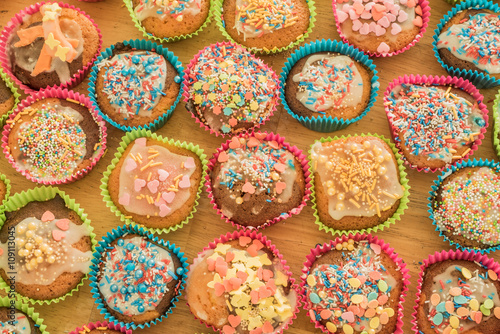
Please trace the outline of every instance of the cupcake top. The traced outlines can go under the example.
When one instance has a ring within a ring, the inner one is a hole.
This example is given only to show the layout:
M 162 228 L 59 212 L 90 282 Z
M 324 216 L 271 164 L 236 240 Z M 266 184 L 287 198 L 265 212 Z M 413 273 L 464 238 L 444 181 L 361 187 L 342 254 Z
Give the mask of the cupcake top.
M 499 20 L 499 14 L 488 10 L 466 10 L 456 14 L 461 18 L 457 18 L 458 22 L 453 21 L 445 26 L 438 38 L 437 49 L 446 49 L 455 57 L 463 61 L 470 63 L 476 68 L 491 74 L 500 74 L 500 68 L 499 62 L 500 58 L 500 43 L 498 39 L 500 35 Z
M 79 104 L 72 100 L 65 100 L 54 98 L 48 98 L 35 102 L 21 111 L 11 120 L 6 121 L 11 125 L 11 130 L 8 136 L 8 147 L 17 167 L 33 178 L 40 182 L 63 181 L 91 166 L 91 162 L 101 151 L 100 139 L 101 135 L 99 126 L 94 119 L 88 108 Z
M 387 109 L 392 127 L 397 131 L 401 145 L 405 147 L 404 151 L 411 155 L 416 156 L 424 160 L 423 162 L 415 162 L 419 166 L 427 165 L 427 161 L 438 160 L 437 164 L 444 166 L 467 155 L 471 149 L 470 147 L 481 133 L 481 129 L 487 125 L 483 115 L 476 102 L 465 92 L 450 86 L 424 86 L 412 84 L 402 84 L 395 87 L 388 97 Z
M 186 15 L 197 15 L 201 10 L 201 0 L 177 0 L 173 1 L 169 0 L 137 0 L 138 4 L 134 7 L 134 13 L 139 21 L 143 21 L 150 17 L 155 17 L 164 20 L 168 17 L 171 17 L 181 23 Z
M 32 319 L 23 312 L 16 309 L 12 310 L 11 308 L 7 307 L 0 307 L 0 333 L 4 334 L 36 334 L 40 333 L 39 329 L 35 325 Z
M 426 319 L 429 323 L 433 333 L 452 333 L 453 329 L 457 333 L 479 330 L 478 332 L 488 334 L 497 332 L 500 321 L 500 305 L 498 276 L 493 270 L 489 270 L 474 262 L 461 260 L 447 260 L 442 262 L 437 262 L 426 269 L 422 289 L 427 295 L 427 301 L 422 306 L 425 310 Z
M 336 0 L 336 11 L 338 22 L 343 35 L 355 46 L 363 50 L 383 54 L 396 51 L 401 49 L 413 41 L 423 24 L 422 17 L 422 9 L 416 0 L 373 0 L 365 1 L 343 0 Z
M 186 107 L 205 124 L 213 130 L 224 134 L 241 132 L 253 127 L 259 123 L 263 123 L 270 115 L 278 100 L 278 92 L 279 84 L 273 71 L 266 66 L 260 59 L 256 58 L 240 46 L 228 44 L 212 45 L 206 48 L 195 58 L 195 62 L 188 70 L 186 83 L 188 87 L 189 101 Z
M 260 240 L 241 235 L 238 239 L 218 243 L 214 248 L 204 252 L 194 263 L 190 271 L 187 287 L 187 297 L 190 308 L 194 315 L 225 333 L 272 333 L 278 330 L 292 318 L 295 309 L 296 299 L 295 291 L 291 287 L 291 283 L 280 261 Z M 212 297 L 207 297 L 207 293 Z
M 305 291 L 307 300 L 310 310 L 309 314 L 313 320 L 323 324 L 329 332 L 334 333 L 343 330 L 343 333 L 377 333 L 383 330 L 388 333 L 394 331 L 401 289 L 401 274 L 398 268 L 386 253 L 381 251 L 380 245 L 364 241 L 356 242 L 350 238 L 347 242 L 337 243 L 336 248 L 318 257 L 312 266 L 306 279 Z
M 473 248 L 486 248 L 500 245 L 500 203 L 499 199 L 500 179 L 500 173 L 489 167 L 472 168 L 465 168 L 446 178 L 441 185 L 433 206 L 434 219 L 438 229 L 449 235 L 450 240 L 454 240 L 454 236 L 459 236 L 465 238 L 467 243 L 472 242 Z M 465 246 L 461 240 L 457 240 L 460 245 Z
M 333 219 L 339 220 L 346 216 L 368 217 L 373 216 L 381 217 L 383 212 L 392 208 L 403 195 L 404 190 L 399 177 L 398 168 L 392 151 L 383 141 L 375 137 L 363 136 L 335 140 L 323 143 L 317 142 L 312 146 L 311 155 L 313 171 L 318 174 L 328 200 L 328 212 Z

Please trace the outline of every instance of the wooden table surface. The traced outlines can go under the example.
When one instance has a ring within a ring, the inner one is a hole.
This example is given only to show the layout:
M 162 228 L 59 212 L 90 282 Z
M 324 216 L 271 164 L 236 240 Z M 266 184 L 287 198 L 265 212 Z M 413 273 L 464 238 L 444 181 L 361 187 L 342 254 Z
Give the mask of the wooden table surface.
M 452 248 L 436 232 L 427 214 L 427 199 L 430 188 L 437 175 L 407 169 L 411 191 L 409 207 L 400 221 L 376 235 L 390 244 L 406 263 L 411 275 L 409 290 L 404 307 L 404 333 L 411 333 L 411 318 L 414 302 L 420 265 L 422 260 L 435 252 Z M 390 138 L 389 126 L 383 107 L 383 94 L 389 82 L 398 76 L 406 74 L 448 75 L 434 57 L 431 44 L 433 31 L 441 18 L 452 6 L 441 0 L 430 0 L 432 8 L 429 27 L 421 40 L 409 50 L 395 57 L 374 59 L 380 78 L 380 91 L 375 105 L 364 119 L 333 135 L 356 134 L 373 132 Z M 328 242 L 333 236 L 322 231 L 315 224 L 310 201 L 300 214 L 267 228 L 263 232 L 275 244 L 289 264 L 295 279 L 299 279 L 305 257 L 316 244 Z M 107 207 L 101 198 L 99 186 L 102 175 L 113 157 L 123 132 L 108 124 L 108 152 L 85 178 L 72 184 L 59 187 L 78 202 L 88 215 L 99 240 L 106 233 L 122 223 Z M 220 235 L 235 230 L 232 226 L 222 221 L 210 204 L 204 189 L 196 214 L 186 227 L 161 237 L 174 243 L 184 251 L 190 264 L 199 251 Z M 97 309 L 87 280 L 79 292 L 59 303 L 46 306 L 35 305 L 35 310 L 40 313 L 50 333 L 66 333 L 83 324 L 104 319 Z M 120 0 L 109 0 L 94 3 L 65 0 L 89 14 L 99 24 L 103 37 L 103 48 L 125 39 L 142 38 L 142 34 L 134 26 L 127 10 Z M 186 110 L 184 102 L 180 102 L 170 120 L 157 133 L 165 137 L 192 142 L 203 148 L 209 157 L 224 140 L 211 135 L 197 125 Z M 314 140 L 327 135 L 306 129 L 289 115 L 280 104 L 276 113 L 261 129 L 283 135 L 288 142 L 305 151 Z M 182 296 L 173 312 L 165 321 L 146 329 L 138 329 L 133 333 L 212 333 L 206 327 L 198 322 L 189 311 L 185 300 Z M 185 66 L 198 51 L 209 44 L 225 40 L 215 23 L 211 22 L 199 36 L 167 45 Z M 316 25 L 306 42 L 322 39 L 340 39 L 335 27 L 330 0 L 316 0 L 317 14 Z M 13 194 L 37 186 L 17 173 L 2 155 L 0 159 L 0 169 L 11 181 Z M 34 2 L 29 0 L 0 0 L 0 28 L 4 26 L 13 15 Z M 309 320 L 305 311 L 301 310 L 286 334 L 320 333 Z M 490 122 L 484 141 L 473 157 L 499 160 L 492 146 L 493 126 Z M 284 61 L 292 54 L 290 50 L 279 54 L 261 57 L 280 75 Z M 496 89 L 483 89 L 484 100 L 491 112 Z M 82 93 L 87 93 L 87 80 L 74 89 Z M 500 262 L 500 255 L 498 251 L 489 256 Z

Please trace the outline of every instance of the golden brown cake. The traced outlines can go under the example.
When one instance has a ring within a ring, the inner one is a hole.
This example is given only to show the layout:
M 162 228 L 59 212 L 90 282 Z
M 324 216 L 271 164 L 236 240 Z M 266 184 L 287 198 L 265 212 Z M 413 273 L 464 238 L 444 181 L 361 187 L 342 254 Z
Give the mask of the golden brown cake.
M 91 61 L 99 50 L 100 40 L 96 26 L 84 15 L 77 10 L 69 8 L 62 8 L 56 3 L 48 3 L 40 6 L 40 11 L 30 16 L 25 16 L 24 21 L 10 40 L 8 52 L 10 58 L 12 73 L 23 83 L 36 90 L 43 88 L 68 82 L 74 75 Z
M 7 307 L 0 307 L 0 332 L 3 334 L 40 334 L 39 327 L 35 326 L 35 322 L 27 315 L 23 312 L 16 309 L 12 310 L 11 308 Z
M 357 230 L 373 227 L 382 223 L 391 217 L 398 208 L 404 192 L 403 186 L 401 185 L 399 171 L 395 156 L 390 147 L 382 140 L 376 137 L 366 136 L 356 136 L 323 143 L 317 142 L 312 146 L 311 157 L 313 169 L 317 211 L 321 222 L 325 225 L 338 230 Z
M 429 265 L 424 271 L 420 297 L 416 314 L 417 330 L 424 334 L 458 333 L 463 334 L 497 334 L 500 327 L 500 301 L 499 297 L 500 285 L 497 275 L 494 271 L 486 269 L 480 264 L 464 260 L 446 260 Z
M 15 98 L 14 95 L 9 87 L 8 88 L 6 84 L 0 77 L 0 118 L 5 115 L 10 111 L 11 111 L 14 106 L 15 102 Z
M 107 187 L 112 201 L 121 212 L 135 222 L 150 228 L 167 228 L 177 225 L 187 218 L 194 206 L 199 186 L 201 181 L 203 168 L 202 163 L 198 155 L 190 150 L 150 138 L 142 137 L 129 144 L 115 167 L 110 174 Z
M 0 231 L 0 251 L 5 255 L 12 249 L 9 243 L 13 235 L 16 241 L 15 248 L 16 257 L 15 264 L 16 271 L 15 278 L 15 291 L 25 297 L 37 300 L 47 300 L 64 296 L 77 286 L 89 271 L 92 255 L 92 247 L 89 228 L 83 222 L 76 212 L 68 208 L 65 201 L 58 195 L 47 201 L 32 201 L 16 211 L 5 211 L 6 219 Z M 0 256 L 0 276 L 9 285 L 13 282 L 10 277 L 7 256 Z
M 358 117 L 366 108 L 370 99 L 371 87 L 371 72 L 362 64 L 345 55 L 327 52 L 318 52 L 302 58 L 296 62 L 290 71 L 286 80 L 285 93 L 286 102 L 291 110 L 299 116 L 308 117 L 328 116 L 341 119 L 350 119 Z

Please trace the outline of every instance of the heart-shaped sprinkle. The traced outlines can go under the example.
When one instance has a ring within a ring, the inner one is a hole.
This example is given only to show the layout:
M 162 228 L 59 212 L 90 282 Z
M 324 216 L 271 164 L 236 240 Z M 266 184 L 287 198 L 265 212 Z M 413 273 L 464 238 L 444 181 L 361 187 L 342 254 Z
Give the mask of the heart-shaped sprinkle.
M 220 162 L 223 163 L 223 162 L 227 162 L 229 157 L 228 156 L 226 152 L 225 151 L 221 151 L 223 152 L 220 152 L 217 159 L 219 163 Z
M 262 333 L 266 334 L 269 333 L 273 333 L 274 331 L 274 329 L 272 325 L 269 321 L 266 321 L 262 327 Z
M 119 199 L 119 201 L 118 201 L 120 205 L 127 206 L 130 204 L 130 194 L 128 193 L 124 193 Z
M 420 16 L 423 15 L 422 9 L 420 5 L 416 7 L 415 10 L 415 14 L 420 15 Z
M 65 238 L 65 232 L 64 232 L 60 230 L 53 230 L 52 232 L 52 236 L 55 241 L 59 241 Z
M 160 199 L 159 197 L 156 201 L 155 199 L 154 205 L 157 207 L 160 207 L 161 205 L 166 204 L 166 201 L 160 197 Z
M 352 30 L 355 31 L 359 31 L 360 27 L 361 28 L 363 24 L 360 20 L 354 20 L 352 26 Z
M 353 8 L 349 9 L 349 16 L 351 20 L 355 20 L 359 19 L 359 16 Z
M 354 316 L 353 312 L 344 312 L 343 314 L 342 312 L 341 318 L 345 320 L 349 323 L 355 322 L 354 321 Z
M 364 11 L 365 8 L 362 3 L 356 2 L 354 3 L 353 4 L 353 8 L 358 15 L 361 15 Z
M 160 184 L 158 180 L 153 180 L 149 182 L 148 181 L 147 186 L 151 193 L 155 194 L 157 193 L 159 184 Z
M 160 211 L 159 214 L 162 218 L 168 215 L 171 211 L 171 210 L 167 205 L 163 204 L 159 206 Z
M 194 168 L 196 165 L 193 157 L 188 157 L 184 163 L 184 167 L 187 169 Z
M 175 192 L 163 192 L 162 194 L 162 198 L 168 203 L 172 203 L 176 195 Z
M 268 142 L 269 146 L 274 149 L 279 149 L 279 144 L 274 140 L 272 140 Z
M 188 175 L 184 175 L 179 183 L 179 187 L 182 188 L 187 188 L 191 186 L 190 177 Z
M 410 8 L 411 8 L 415 7 L 416 3 L 415 0 L 407 0 L 406 6 Z
M 254 134 L 254 137 L 261 141 L 265 139 L 267 136 L 267 134 L 263 132 L 258 132 Z
M 222 330 L 223 334 L 233 334 L 235 333 L 235 329 L 232 327 L 228 325 L 224 325 L 226 326 L 223 326 Z
M 137 163 L 131 158 L 127 158 L 125 165 L 125 170 L 128 172 L 130 172 L 136 168 L 137 168 Z
M 375 253 L 376 254 L 380 254 L 381 252 L 381 246 L 377 244 L 373 243 L 372 244 L 371 242 L 370 247 Z
M 4 249 L 0 248 L 0 256 L 3 255 L 3 250 Z
M 254 194 L 255 192 L 255 187 L 249 182 L 247 182 L 243 185 L 242 190 L 242 191 L 250 194 Z
M 413 24 L 418 27 L 422 27 L 423 23 L 422 18 L 421 16 L 416 16 L 414 20 L 413 19 Z
M 360 30 L 359 29 L 359 33 L 363 35 L 367 35 L 370 31 L 370 27 L 368 23 L 364 23 Z
M 281 173 L 285 171 L 286 167 L 286 165 L 281 163 L 276 163 L 274 166 L 275 170 Z
M 139 146 L 146 146 L 146 141 L 148 140 L 144 137 L 140 138 L 139 138 L 135 140 L 135 144 L 137 144 Z
M 276 191 L 277 194 L 281 194 L 286 187 L 286 183 L 284 182 L 277 182 L 275 187 Z
M 259 299 L 264 299 L 270 297 L 272 295 L 272 291 L 268 290 L 265 286 L 261 286 L 259 289 Z
M 343 11 L 339 10 L 338 12 L 337 10 L 337 17 L 339 24 L 343 23 L 348 17 L 348 14 Z
M 382 13 L 386 11 L 387 7 L 381 4 L 376 4 L 372 7 L 372 11 L 376 11 L 377 12 Z
M 386 17 L 388 16 L 385 16 L 381 18 L 378 22 L 379 25 L 385 28 L 389 27 L 390 26 L 390 22 L 388 18 Z
M 215 294 L 218 297 L 223 295 L 225 291 L 225 288 L 223 284 L 217 282 L 214 284 Z
M 233 315 L 231 313 L 228 317 L 228 320 L 230 324 L 232 327 L 236 327 L 240 324 L 241 320 L 241 317 L 237 315 Z
M 42 222 L 46 222 L 51 221 L 55 219 L 55 217 L 53 213 L 49 211 L 45 211 L 42 216 L 41 219 Z
M 233 252 L 228 252 L 226 253 L 226 257 L 225 261 L 229 263 L 230 262 L 234 259 L 235 255 Z
M 383 16 L 384 18 L 384 13 L 380 12 L 378 12 L 372 9 L 371 14 L 372 12 L 373 20 L 375 21 L 379 21 Z
M 242 271 L 238 271 L 236 275 L 237 277 L 241 279 L 242 282 L 245 282 L 248 277 L 248 274 L 247 273 Z
M 397 21 L 401 23 L 407 20 L 408 19 L 408 15 L 404 10 L 400 10 L 399 13 Z
M 139 179 L 137 179 L 134 180 L 134 189 L 137 193 L 138 192 L 145 186 L 146 186 L 146 180 L 137 178 Z
M 262 272 L 262 276 L 263 280 L 267 282 L 267 280 L 268 282 L 270 278 L 271 279 L 274 275 L 273 271 L 266 269 L 265 268 Z
M 162 182 L 166 180 L 168 178 L 169 174 L 166 170 L 162 169 L 158 169 L 159 180 Z
M 394 35 L 396 35 L 400 33 L 402 30 L 401 26 L 400 25 L 396 23 L 392 23 L 391 28 L 392 26 L 391 30 L 391 34 Z
M 238 137 L 234 137 L 231 140 L 230 144 L 229 142 L 229 148 L 233 149 L 240 148 L 241 146 L 241 144 Z
M 239 242 L 240 246 L 244 247 L 245 246 L 251 242 L 253 240 L 250 237 L 242 236 L 239 238 Z
M 383 42 L 378 46 L 377 51 L 379 53 L 384 54 L 389 52 L 390 51 L 390 47 L 384 42 Z
M 256 147 L 260 145 L 260 140 L 255 137 L 250 137 L 247 142 L 247 146 L 251 148 L 252 147 Z
M 376 36 L 381 36 L 385 34 L 386 33 L 386 29 L 379 25 L 378 24 L 375 28 L 375 32 Z
M 395 22 L 397 18 L 397 11 L 396 14 L 394 14 L 390 13 L 386 14 L 386 16 L 390 22 Z
M 360 16 L 360 18 L 364 19 L 367 20 L 365 19 L 370 19 L 372 16 L 371 12 L 367 10 L 365 10 Z
M 70 220 L 66 219 L 59 219 L 56 223 L 56 225 L 60 230 L 65 231 L 69 230 L 70 222 Z

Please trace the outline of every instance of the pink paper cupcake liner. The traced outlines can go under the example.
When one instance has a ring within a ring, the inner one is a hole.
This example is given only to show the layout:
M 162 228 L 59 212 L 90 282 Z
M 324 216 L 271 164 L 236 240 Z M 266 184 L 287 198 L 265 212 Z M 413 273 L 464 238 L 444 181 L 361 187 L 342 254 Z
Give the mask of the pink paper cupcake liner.
M 465 260 L 478 263 L 489 270 L 493 270 L 500 277 L 500 264 L 485 255 L 471 251 L 450 250 L 445 252 L 444 250 L 440 252 L 436 251 L 434 254 L 423 260 L 422 266 L 421 264 L 415 303 L 414 310 L 412 314 L 412 330 L 417 334 L 421 333 L 418 329 L 416 316 L 418 311 L 423 280 L 424 272 L 429 266 L 435 263 L 450 260 Z
M 357 242 L 364 240 L 379 245 L 382 251 L 389 255 L 392 260 L 396 263 L 403 276 L 403 287 L 398 305 L 396 331 L 395 329 L 394 334 L 403 334 L 403 324 L 404 308 L 403 306 L 410 282 L 410 277 L 408 268 L 403 260 L 390 246 L 382 240 L 371 234 L 356 234 L 344 235 L 322 245 L 318 244 L 315 248 L 311 249 L 311 253 L 306 256 L 306 260 L 303 265 L 300 287 L 301 299 L 305 311 L 307 312 L 311 309 L 310 304 L 307 299 L 307 295 L 305 286 L 307 277 L 310 269 L 317 257 L 336 248 L 334 247 L 339 243 L 347 242 L 350 238 Z M 324 333 L 329 333 L 326 327 L 321 324 L 320 322 L 314 321 L 308 316 L 311 322 L 315 324 L 315 328 L 321 329 Z
M 419 0 L 417 5 L 420 5 L 422 9 L 422 26 L 419 33 L 417 34 L 412 42 L 401 49 L 394 52 L 384 53 L 375 52 L 375 53 L 368 51 L 360 50 L 367 54 L 371 57 L 391 57 L 395 55 L 399 54 L 409 49 L 417 43 L 426 31 L 430 18 L 430 8 L 428 0 Z M 344 43 L 357 47 L 350 42 L 348 38 L 342 33 L 336 9 L 336 0 L 332 0 L 332 6 L 336 24 L 337 30 Z
M 48 2 L 40 2 L 29 6 L 15 15 L 5 26 L 0 37 L 0 64 L 4 70 L 21 89 L 28 95 L 37 91 L 22 83 L 12 72 L 9 57 L 7 53 L 8 43 L 12 35 L 16 32 L 18 28 L 23 22 L 24 17 L 27 15 L 32 15 L 39 12 L 41 6 Z M 67 8 L 75 10 L 79 12 L 90 20 L 97 30 L 99 37 L 99 45 L 96 53 L 90 62 L 86 64 L 72 77 L 70 81 L 61 84 L 45 88 L 70 88 L 75 86 L 84 80 L 85 77 L 89 72 L 93 64 L 100 52 L 102 44 L 102 35 L 99 28 L 92 18 L 83 11 L 76 7 L 59 1 L 58 4 L 61 8 Z
M 220 146 L 209 161 L 207 173 L 205 177 L 205 184 L 210 202 L 213 206 L 213 207 L 225 222 L 230 224 L 238 229 L 247 230 L 258 230 L 270 226 L 295 214 L 299 214 L 306 205 L 311 193 L 311 173 L 308 166 L 307 156 L 300 149 L 285 142 L 285 138 L 271 132 L 255 132 L 255 130 L 250 133 L 243 133 L 232 138 L 248 138 L 254 136 L 259 139 L 263 139 L 267 141 L 276 141 L 293 154 L 300 163 L 303 171 L 305 183 L 305 190 L 303 199 L 299 206 L 291 210 L 276 217 L 271 221 L 269 221 L 257 227 L 247 226 L 243 226 L 234 222 L 229 218 L 224 215 L 222 211 L 215 202 L 212 190 L 211 174 L 216 163 L 220 153 L 229 149 L 229 145 L 233 139 L 228 140 Z
M 291 290 L 295 291 L 297 295 L 295 310 L 293 311 L 293 315 L 287 323 L 282 324 L 281 328 L 273 332 L 273 334 L 279 334 L 286 330 L 292 324 L 294 319 L 296 319 L 301 303 L 299 295 L 299 286 L 296 284 L 289 267 L 277 248 L 269 239 L 261 233 L 257 233 L 257 231 L 244 230 L 246 231 L 238 231 L 230 232 L 217 238 L 201 251 L 193 260 L 193 264 L 189 267 L 188 278 L 192 270 L 192 267 L 199 263 L 203 260 L 203 256 L 206 251 L 215 249 L 218 243 L 224 243 L 244 236 L 258 240 L 273 253 L 273 255 L 280 260 L 283 270 L 289 278 L 289 281 L 291 285 Z M 192 313 L 194 317 L 209 329 L 211 329 L 217 332 L 222 331 L 213 326 L 208 325 Z M 189 308 L 189 303 L 187 303 L 187 304 Z
M 384 101 L 385 111 L 390 125 L 392 138 L 395 143 L 404 162 L 408 167 L 425 172 L 431 172 L 442 171 L 467 159 L 477 150 L 483 139 L 488 126 L 488 108 L 483 102 L 484 97 L 474 85 L 466 79 L 448 76 L 424 76 L 410 74 L 412 75 L 395 78 L 388 86 L 384 94 Z M 388 106 L 390 93 L 396 86 L 404 83 L 407 84 L 444 85 L 449 85 L 461 89 L 469 94 L 478 102 L 478 106 L 486 123 L 484 127 L 481 128 L 480 133 L 477 137 L 468 153 L 460 159 L 456 160 L 452 163 L 440 168 L 417 167 L 410 164 L 404 156 L 401 146 L 401 141 L 398 140 L 397 129 L 392 126 L 392 119 Z
M 95 109 L 87 96 L 68 90 L 54 87 L 42 90 L 38 92 L 34 92 L 24 100 L 20 102 L 18 106 L 9 117 L 3 129 L 1 146 L 6 158 L 16 171 L 22 174 L 29 180 L 33 182 L 49 185 L 53 185 L 69 183 L 73 182 L 82 178 L 93 168 L 104 154 L 106 150 L 107 138 L 107 129 L 104 121 Z M 46 98 L 56 98 L 68 100 L 72 102 L 78 103 L 88 108 L 94 119 L 100 129 L 100 147 L 94 152 L 94 156 L 90 159 L 92 164 L 87 168 L 80 171 L 63 180 L 54 180 L 44 181 L 30 176 L 28 171 L 23 169 L 17 165 L 15 159 L 10 153 L 8 143 L 8 136 L 11 130 L 11 126 L 10 122 L 25 108 L 38 101 Z
M 188 81 L 190 77 L 190 73 L 205 49 L 209 48 L 231 46 L 243 50 L 247 53 L 254 59 L 260 59 L 250 53 L 240 45 L 230 42 L 217 42 L 219 43 L 212 44 L 199 51 L 189 63 L 184 73 L 182 87 L 184 102 L 189 102 L 190 98 Z M 272 98 L 275 100 L 271 110 L 265 119 L 260 122 L 255 124 L 252 128 L 245 131 L 248 132 L 258 129 L 267 122 L 277 109 L 277 106 L 280 101 L 280 81 L 274 70 L 263 63 L 266 72 L 272 73 L 273 80 L 278 84 Z M 204 123 L 193 113 L 189 111 L 192 117 L 199 126 L 212 134 L 223 137 L 237 135 L 232 133 L 224 133 L 214 130 Z
M 132 330 L 128 329 L 127 328 L 115 323 L 109 323 L 105 321 L 103 322 L 98 321 L 94 323 L 90 323 L 81 327 L 79 327 L 69 333 L 70 334 L 79 334 L 82 332 L 86 333 L 86 331 L 102 328 L 110 329 L 113 330 L 118 331 L 122 333 L 128 334 L 132 334 Z

